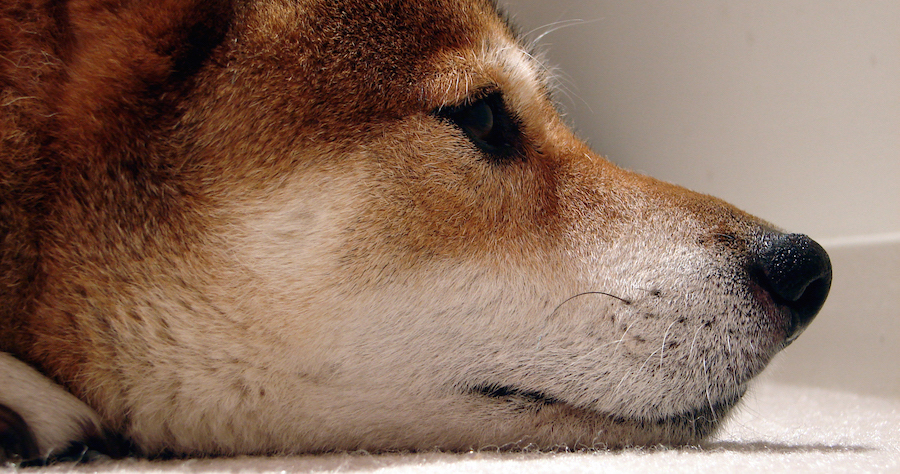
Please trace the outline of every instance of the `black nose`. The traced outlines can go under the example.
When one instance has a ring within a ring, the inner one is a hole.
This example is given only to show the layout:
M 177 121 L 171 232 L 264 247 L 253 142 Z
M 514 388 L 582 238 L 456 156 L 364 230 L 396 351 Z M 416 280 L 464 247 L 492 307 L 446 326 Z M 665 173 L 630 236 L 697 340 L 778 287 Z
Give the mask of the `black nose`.
M 809 324 L 824 304 L 831 285 L 832 271 L 830 260 L 826 252 L 817 242 L 802 234 L 773 234 L 766 235 L 763 246 L 760 250 L 758 263 L 759 275 L 759 282 L 772 296 L 775 302 L 787 306 L 791 311 L 791 321 L 787 333 L 787 343 L 792 342 Z

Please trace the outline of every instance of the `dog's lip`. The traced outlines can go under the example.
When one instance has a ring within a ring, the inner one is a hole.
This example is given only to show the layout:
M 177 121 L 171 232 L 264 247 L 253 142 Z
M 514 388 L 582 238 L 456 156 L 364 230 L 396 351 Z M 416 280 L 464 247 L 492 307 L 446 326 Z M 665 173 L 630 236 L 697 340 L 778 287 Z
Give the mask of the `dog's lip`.
M 668 415 L 657 417 L 635 417 L 599 411 L 586 407 L 569 403 L 562 399 L 537 390 L 530 390 L 502 384 L 479 384 L 469 388 L 468 393 L 475 396 L 520 403 L 538 409 L 549 406 L 565 406 L 595 416 L 603 417 L 616 424 L 622 425 L 631 424 L 639 427 L 658 426 L 680 426 L 698 434 L 698 438 L 705 438 L 720 424 L 728 413 L 740 400 L 747 391 L 746 383 L 737 387 L 729 394 L 714 401 L 707 396 L 704 402 L 694 407 Z
M 476 385 L 470 388 L 468 392 L 472 394 L 495 399 L 517 399 L 529 403 L 540 405 L 552 405 L 566 403 L 555 397 L 550 396 L 545 393 L 540 391 L 523 389 L 513 386 L 499 384 L 485 383 Z

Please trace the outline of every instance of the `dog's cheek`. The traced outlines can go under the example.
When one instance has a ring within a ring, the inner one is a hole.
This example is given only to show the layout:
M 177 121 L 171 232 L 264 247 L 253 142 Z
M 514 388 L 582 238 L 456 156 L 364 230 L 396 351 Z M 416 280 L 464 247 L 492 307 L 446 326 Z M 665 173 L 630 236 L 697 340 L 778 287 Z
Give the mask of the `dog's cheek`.
M 431 116 L 410 117 L 392 128 L 384 137 L 369 145 L 366 160 L 371 163 L 371 200 L 359 220 L 368 233 L 359 247 L 369 249 L 372 253 L 393 255 L 400 264 L 444 259 L 478 262 L 487 265 L 514 262 L 522 264 L 545 261 L 545 256 L 556 248 L 562 231 L 556 178 L 552 164 L 526 158 L 508 163 L 496 163 L 474 147 L 459 131 Z

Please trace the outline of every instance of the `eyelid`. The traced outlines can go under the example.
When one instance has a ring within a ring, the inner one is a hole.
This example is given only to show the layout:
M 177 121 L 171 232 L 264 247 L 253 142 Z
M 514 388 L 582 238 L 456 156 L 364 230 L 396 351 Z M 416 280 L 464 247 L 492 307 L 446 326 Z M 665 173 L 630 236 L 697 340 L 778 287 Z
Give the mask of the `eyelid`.
M 524 145 L 520 130 L 522 126 L 517 116 L 508 109 L 504 95 L 499 90 L 491 88 L 485 88 L 471 95 L 464 101 L 457 105 L 441 108 L 432 112 L 437 116 L 450 121 L 464 132 L 471 143 L 481 151 L 485 158 L 498 163 L 506 163 L 512 160 L 524 158 L 522 146 Z M 466 117 L 466 109 L 475 106 L 480 102 L 484 102 L 492 110 L 494 119 L 491 130 L 483 137 L 473 132 L 466 122 L 459 120 Z
M 439 113 L 444 110 L 462 107 L 470 105 L 480 100 L 482 100 L 494 94 L 502 94 L 499 88 L 493 85 L 486 85 L 488 86 L 479 87 L 457 102 L 453 103 L 445 104 L 437 108 L 435 112 Z

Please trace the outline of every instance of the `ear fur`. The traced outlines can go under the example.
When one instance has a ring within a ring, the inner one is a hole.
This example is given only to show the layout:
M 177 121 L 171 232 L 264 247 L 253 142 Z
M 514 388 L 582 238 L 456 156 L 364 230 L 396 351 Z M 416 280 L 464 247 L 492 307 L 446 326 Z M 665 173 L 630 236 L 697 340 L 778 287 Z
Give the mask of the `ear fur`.
M 233 14 L 230 2 L 210 2 L 202 0 L 165 0 L 150 2 L 74 0 L 68 3 L 69 35 L 74 46 L 66 49 L 66 78 L 59 93 L 59 121 L 67 121 L 64 129 L 70 132 L 62 140 L 71 140 L 83 137 L 102 139 L 144 132 L 172 114 L 174 105 L 189 81 L 227 34 Z
M 96 412 L 21 360 L 40 363 L 29 328 L 36 323 L 35 304 L 42 296 L 44 280 L 41 263 L 46 209 L 66 191 L 66 175 L 75 180 L 89 170 L 112 175 L 154 166 L 155 155 L 146 151 L 153 136 L 168 136 L 166 128 L 178 115 L 178 102 L 192 85 L 192 79 L 226 37 L 234 13 L 229 1 L 183 0 L 136 1 L 122 0 L 9 0 L 0 3 L 0 102 L 3 106 L 0 118 L 0 437 L 7 433 L 21 443 L 0 441 L 0 459 L 7 448 L 20 457 L 47 456 L 71 444 L 102 433 Z

